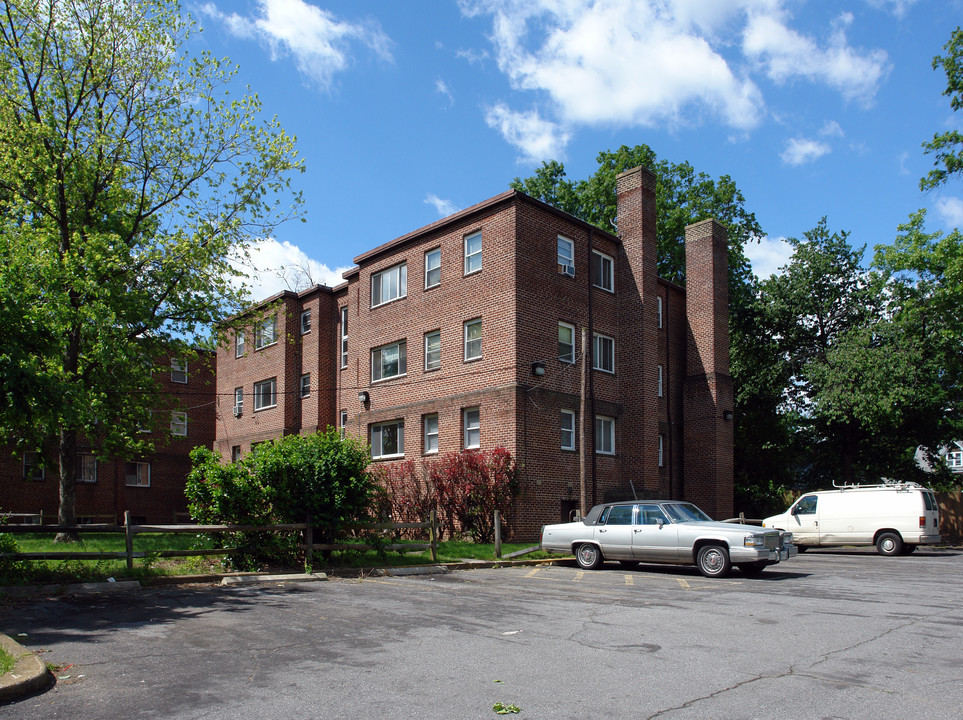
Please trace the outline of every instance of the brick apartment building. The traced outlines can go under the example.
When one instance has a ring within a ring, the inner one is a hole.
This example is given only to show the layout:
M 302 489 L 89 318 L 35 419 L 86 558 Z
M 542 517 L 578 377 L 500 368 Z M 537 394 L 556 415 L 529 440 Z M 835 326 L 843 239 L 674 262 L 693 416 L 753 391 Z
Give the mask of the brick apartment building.
M 252 309 L 247 327 L 235 333 L 217 357 L 218 410 L 215 449 L 226 459 L 239 457 L 255 444 L 284 434 L 309 433 L 335 424 L 370 443 L 374 463 L 421 458 L 468 448 L 506 447 L 520 464 L 521 489 L 513 523 L 517 537 L 533 537 L 542 523 L 557 522 L 579 507 L 583 476 L 587 505 L 612 498 L 663 497 L 691 499 L 717 518 L 732 514 L 732 383 L 729 374 L 727 258 L 725 230 L 712 219 L 689 227 L 686 234 L 687 290 L 656 276 L 655 175 L 639 167 L 618 177 L 618 235 L 609 234 L 517 191 L 508 191 L 360 255 L 340 286 L 277 294 Z
M 185 520 L 187 511 L 184 489 L 190 466 L 189 452 L 198 445 L 212 447 L 214 440 L 215 398 L 215 353 L 203 351 L 190 361 L 177 358 L 164 359 L 163 366 L 170 362 L 170 370 L 155 375 L 160 384 L 163 406 L 152 411 L 153 425 L 142 430 L 154 439 L 154 454 L 140 458 L 99 460 L 95 456 L 96 449 L 85 439 L 80 439 L 76 501 L 77 522 L 119 523 L 123 521 L 125 511 L 130 511 L 134 522 L 165 524 Z M 39 462 L 36 453 L 16 453 L 11 446 L 0 446 L 0 513 L 29 514 L 34 518 L 17 517 L 15 521 L 36 521 L 41 516 L 44 524 L 56 524 L 59 505 L 58 448 L 53 440 L 45 450 L 46 463 Z

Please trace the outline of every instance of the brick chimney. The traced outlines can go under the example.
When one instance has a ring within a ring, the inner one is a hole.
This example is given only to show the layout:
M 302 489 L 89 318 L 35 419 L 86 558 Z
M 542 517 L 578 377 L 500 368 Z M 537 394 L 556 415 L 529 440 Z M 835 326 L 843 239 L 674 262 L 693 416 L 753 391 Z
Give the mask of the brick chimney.
M 686 380 L 684 386 L 684 498 L 698 505 L 715 519 L 731 518 L 733 511 L 733 420 L 734 394 L 729 362 L 727 232 L 719 222 L 711 219 L 688 226 L 685 232 L 686 266 L 686 313 L 688 329 Z
M 656 388 L 660 346 L 657 299 L 656 176 L 646 168 L 638 167 L 622 173 L 617 177 L 617 204 L 618 230 L 624 255 L 618 262 L 619 334 L 616 359 L 623 413 L 618 422 L 622 482 L 629 487 L 629 478 L 636 490 L 656 495 L 665 492 L 659 485 L 658 451 L 659 433 L 659 408 Z

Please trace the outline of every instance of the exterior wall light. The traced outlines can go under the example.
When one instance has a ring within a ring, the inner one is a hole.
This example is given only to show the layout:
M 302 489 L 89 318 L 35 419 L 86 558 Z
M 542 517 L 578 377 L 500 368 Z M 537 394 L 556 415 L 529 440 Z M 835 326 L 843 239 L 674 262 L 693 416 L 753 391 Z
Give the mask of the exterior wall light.
M 723 420 L 728 421 L 732 421 L 734 416 L 733 411 L 729 410 L 724 410 L 722 416 Z
M 532 363 L 532 372 L 535 376 L 540 377 L 545 375 L 546 369 L 544 364 L 540 362 Z
M 370 397 L 368 391 L 360 391 L 358 395 L 359 402 L 361 406 L 365 406 L 369 401 Z

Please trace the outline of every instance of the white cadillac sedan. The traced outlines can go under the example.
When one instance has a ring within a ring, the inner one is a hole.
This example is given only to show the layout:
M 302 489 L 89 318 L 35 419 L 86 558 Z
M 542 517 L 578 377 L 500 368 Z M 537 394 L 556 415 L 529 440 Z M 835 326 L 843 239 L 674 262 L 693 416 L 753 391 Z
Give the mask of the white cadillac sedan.
M 542 526 L 541 546 L 544 551 L 574 554 L 580 568 L 597 570 L 605 560 L 617 561 L 627 568 L 641 563 L 694 564 L 705 577 L 726 577 L 733 565 L 746 575 L 756 575 L 770 565 L 785 561 L 797 554 L 791 533 L 752 526 L 714 521 L 694 504 L 680 501 L 642 500 L 601 504 L 592 508 L 582 521 Z

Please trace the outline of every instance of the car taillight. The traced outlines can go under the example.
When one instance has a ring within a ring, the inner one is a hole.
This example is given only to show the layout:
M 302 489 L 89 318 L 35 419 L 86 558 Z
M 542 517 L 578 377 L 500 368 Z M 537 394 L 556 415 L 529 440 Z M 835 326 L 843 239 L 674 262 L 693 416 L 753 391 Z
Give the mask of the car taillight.
M 919 521 L 919 526 L 921 529 L 925 529 L 926 525 L 926 520 L 925 516 L 920 516 Z

